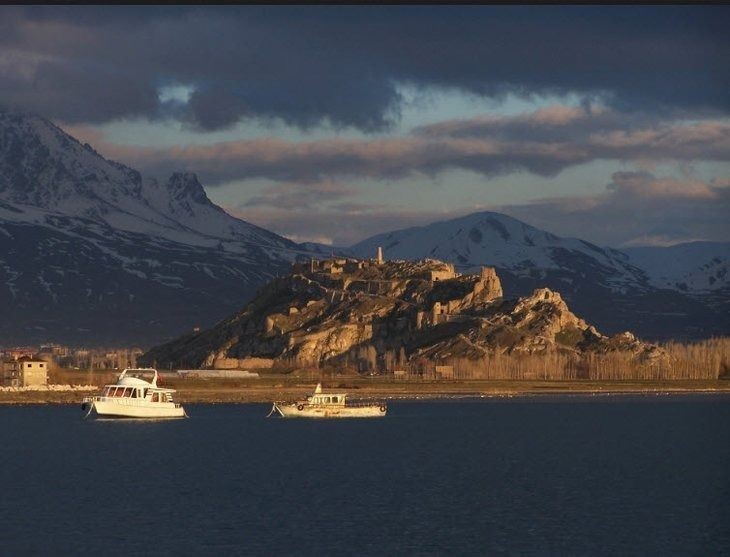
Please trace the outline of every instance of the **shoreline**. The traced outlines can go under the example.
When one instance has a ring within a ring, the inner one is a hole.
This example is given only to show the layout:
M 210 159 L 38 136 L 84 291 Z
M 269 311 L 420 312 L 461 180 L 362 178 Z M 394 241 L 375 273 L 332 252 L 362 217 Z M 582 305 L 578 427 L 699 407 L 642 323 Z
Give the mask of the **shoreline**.
M 324 382 L 324 390 L 346 392 L 351 400 L 380 399 L 388 401 L 414 401 L 500 399 L 521 397 L 572 396 L 583 398 L 614 396 L 628 396 L 707 395 L 730 394 L 730 381 L 683 380 L 671 381 L 505 381 L 405 382 L 370 382 L 361 379 L 349 380 L 340 378 Z M 285 400 L 295 400 L 312 393 L 316 381 L 270 379 L 272 380 L 181 380 L 167 381 L 165 385 L 178 390 L 176 399 L 184 404 L 259 404 Z M 0 391 L 0 405 L 67 405 L 80 404 L 85 396 L 93 395 L 95 391 L 68 390 Z

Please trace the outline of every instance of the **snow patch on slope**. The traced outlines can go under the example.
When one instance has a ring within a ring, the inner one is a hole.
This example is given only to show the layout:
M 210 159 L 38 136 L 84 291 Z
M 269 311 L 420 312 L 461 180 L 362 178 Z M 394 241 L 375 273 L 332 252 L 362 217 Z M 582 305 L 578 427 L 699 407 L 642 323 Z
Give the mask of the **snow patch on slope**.
M 667 247 L 645 247 L 627 248 L 622 250 L 629 256 L 631 263 L 644 270 L 648 276 L 651 284 L 659 288 L 669 288 L 689 292 L 716 291 L 727 287 L 730 276 L 730 243 L 710 242 L 693 242 Z

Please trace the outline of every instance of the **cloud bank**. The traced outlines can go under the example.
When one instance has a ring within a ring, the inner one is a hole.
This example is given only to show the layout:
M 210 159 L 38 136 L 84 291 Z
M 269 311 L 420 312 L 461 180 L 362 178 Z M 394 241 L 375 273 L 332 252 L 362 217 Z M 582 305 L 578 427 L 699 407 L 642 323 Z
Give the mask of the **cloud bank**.
M 255 6 L 159 7 L 30 6 L 0 8 L 0 105 L 35 112 L 56 121 L 109 157 L 156 176 L 182 170 L 197 172 L 207 187 L 241 185 L 241 202 L 229 204 L 240 216 L 297 238 L 328 238 L 345 245 L 373 233 L 471 212 L 474 205 L 442 212 L 393 206 L 369 197 L 362 182 L 444 178 L 452 170 L 466 171 L 487 184 L 495 177 L 525 173 L 551 178 L 572 167 L 609 160 L 623 166 L 600 195 L 543 200 L 500 208 L 533 224 L 567 235 L 584 235 L 597 243 L 668 242 L 695 238 L 728 239 L 726 182 L 626 171 L 626 167 L 653 168 L 662 163 L 685 165 L 709 160 L 717 167 L 730 159 L 730 39 L 730 9 L 726 6 L 541 6 L 281 7 Z M 270 137 L 163 148 L 144 148 L 106 142 L 96 125 L 134 119 L 176 123 L 199 133 L 227 129 L 241 122 L 282 123 L 308 131 L 353 128 L 365 133 L 314 140 Z M 399 124 L 406 88 L 425 98 L 434 92 L 494 99 L 582 98 L 582 106 L 557 105 L 517 115 L 489 114 L 405 129 Z M 253 179 L 274 183 L 247 197 L 244 189 Z
M 226 128 L 245 118 L 274 118 L 305 128 L 325 123 L 368 130 L 384 129 L 397 121 L 402 101 L 397 84 L 454 90 L 497 100 L 508 94 L 524 97 L 576 93 L 623 111 L 727 113 L 730 106 L 730 42 L 727 38 L 730 11 L 727 6 L 600 7 L 580 6 L 286 7 L 236 6 L 192 7 L 34 7 L 0 7 L 0 103 L 27 109 L 69 123 L 97 123 L 132 117 L 159 119 L 173 116 L 203 131 Z M 192 91 L 186 103 L 161 100 L 160 89 L 171 86 L 186 86 Z
M 415 129 L 411 134 L 373 139 L 329 139 L 310 141 L 291 141 L 274 138 L 266 138 L 160 149 L 123 146 L 98 143 L 100 150 L 110 157 L 155 174 L 163 174 L 178 170 L 198 171 L 209 186 L 237 180 L 264 178 L 279 181 L 316 182 L 357 178 L 391 180 L 414 176 L 431 177 L 451 169 L 469 170 L 488 178 L 523 171 L 543 176 L 553 176 L 570 167 L 598 160 L 643 161 L 730 161 L 730 124 L 724 120 L 685 121 L 646 115 L 631 116 L 606 108 L 595 109 L 555 106 L 516 116 L 478 117 L 468 120 L 448 121 Z

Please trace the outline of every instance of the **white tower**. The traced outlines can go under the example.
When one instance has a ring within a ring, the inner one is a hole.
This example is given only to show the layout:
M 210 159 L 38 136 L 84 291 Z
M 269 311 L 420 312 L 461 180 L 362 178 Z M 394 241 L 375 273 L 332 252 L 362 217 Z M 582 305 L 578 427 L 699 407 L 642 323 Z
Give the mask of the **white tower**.
M 382 264 L 383 262 L 383 254 L 382 247 L 379 246 L 377 249 L 377 253 L 376 260 L 378 265 Z

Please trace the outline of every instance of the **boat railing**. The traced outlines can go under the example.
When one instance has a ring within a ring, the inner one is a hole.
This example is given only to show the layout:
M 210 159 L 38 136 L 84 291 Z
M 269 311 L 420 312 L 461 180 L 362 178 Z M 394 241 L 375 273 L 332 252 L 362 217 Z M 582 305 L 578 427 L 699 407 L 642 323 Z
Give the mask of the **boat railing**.
M 362 399 L 360 400 L 354 400 L 356 401 L 347 400 L 344 407 L 351 408 L 357 408 L 379 406 L 385 406 L 386 404 L 382 401 Z
M 85 397 L 83 402 L 111 402 L 122 405 L 139 406 L 146 402 L 151 402 L 144 398 L 104 396 L 105 395 L 94 395 L 96 396 Z M 173 402 L 176 408 L 180 407 L 180 404 L 172 401 L 162 401 L 155 403 L 168 403 Z
M 280 400 L 274 401 L 274 404 L 283 406 L 292 404 L 313 407 L 342 408 L 351 408 L 378 407 L 387 406 L 385 402 L 376 400 L 362 399 L 353 401 L 348 399 L 344 405 L 339 403 L 313 403 L 310 401 L 301 400 L 294 402 L 290 400 Z

